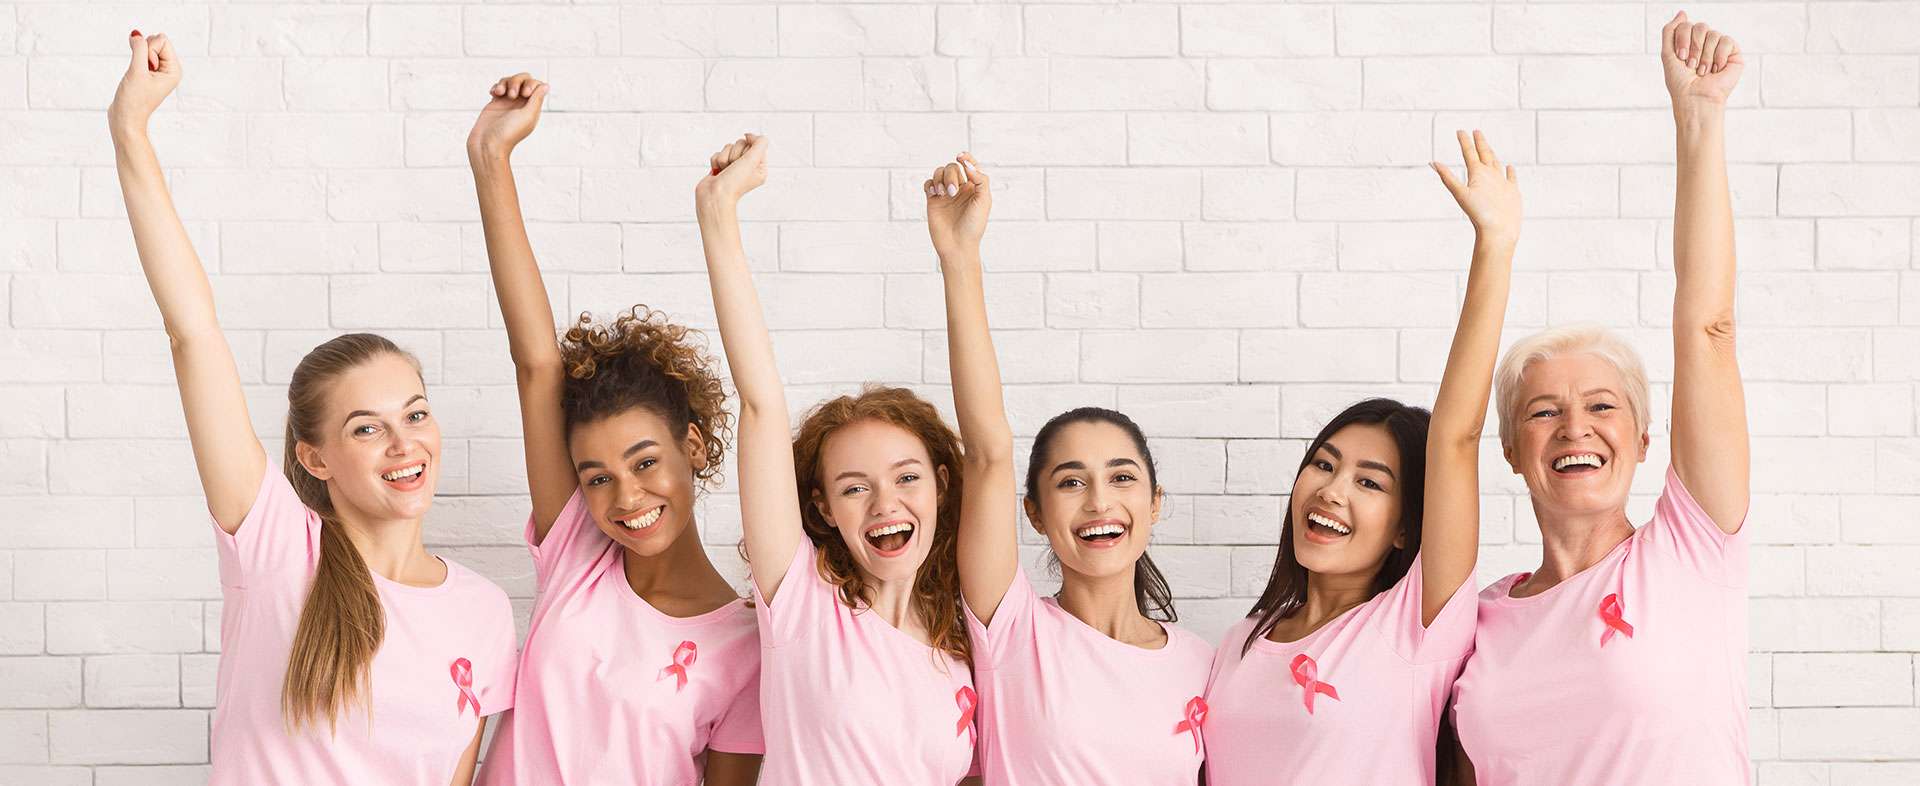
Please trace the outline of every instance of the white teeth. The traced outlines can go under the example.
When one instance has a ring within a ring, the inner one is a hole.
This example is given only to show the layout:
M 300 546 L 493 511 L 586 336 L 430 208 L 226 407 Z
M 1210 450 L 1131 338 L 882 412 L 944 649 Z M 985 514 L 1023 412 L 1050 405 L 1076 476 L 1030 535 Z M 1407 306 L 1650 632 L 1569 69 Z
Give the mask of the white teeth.
M 1307 516 L 1308 521 L 1322 526 L 1335 531 L 1342 535 L 1346 535 L 1351 534 L 1351 528 L 1329 518 L 1316 513 L 1309 513 Z
M 904 532 L 910 532 L 914 528 L 911 524 L 905 522 L 884 526 L 873 530 L 866 533 L 866 537 L 872 538 L 876 538 L 887 535 Z
M 619 524 L 631 530 L 637 530 L 649 527 L 656 523 L 664 511 L 664 507 L 657 507 L 634 519 L 622 520 L 616 520 Z
M 1552 469 L 1558 471 L 1570 466 L 1581 465 L 1596 467 L 1602 466 L 1603 461 L 1597 454 L 1589 453 L 1582 453 L 1563 457 L 1553 462 Z
M 1118 524 L 1104 524 L 1088 527 L 1077 532 L 1077 536 L 1081 538 L 1089 538 L 1104 535 L 1119 535 L 1124 533 L 1124 527 Z
M 385 480 L 390 481 L 395 481 L 413 477 L 423 472 L 425 467 L 425 463 L 383 474 L 381 477 Z

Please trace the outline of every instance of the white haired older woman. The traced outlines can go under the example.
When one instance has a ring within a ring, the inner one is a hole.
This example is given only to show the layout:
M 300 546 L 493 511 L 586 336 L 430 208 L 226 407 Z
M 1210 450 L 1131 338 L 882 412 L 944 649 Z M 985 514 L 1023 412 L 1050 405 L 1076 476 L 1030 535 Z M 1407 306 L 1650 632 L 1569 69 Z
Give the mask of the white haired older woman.
M 1749 499 L 1749 454 L 1743 392 L 1734 352 L 1734 248 L 1723 134 L 1725 100 L 1743 70 L 1740 50 L 1732 40 L 1681 14 L 1663 28 L 1662 57 L 1676 122 L 1678 176 L 1675 221 L 1674 374 L 1670 466 L 1651 522 L 1635 530 L 1625 512 L 1632 476 L 1647 454 L 1649 411 L 1646 376 L 1636 353 L 1617 338 L 1598 328 L 1554 329 L 1522 340 L 1510 350 L 1495 377 L 1500 433 L 1506 459 L 1527 484 L 1543 538 L 1543 560 L 1536 570 L 1507 577 L 1481 592 L 1476 649 L 1455 686 L 1454 722 L 1478 784 L 1555 784 L 1562 786 L 1641 783 L 1744 784 L 1749 781 L 1746 733 L 1746 515 Z

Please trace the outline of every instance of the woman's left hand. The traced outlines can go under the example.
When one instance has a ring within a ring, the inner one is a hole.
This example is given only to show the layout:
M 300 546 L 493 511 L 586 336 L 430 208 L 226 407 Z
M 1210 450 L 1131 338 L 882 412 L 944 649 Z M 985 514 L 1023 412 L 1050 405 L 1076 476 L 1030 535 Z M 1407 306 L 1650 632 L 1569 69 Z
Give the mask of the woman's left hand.
M 936 169 L 922 187 L 927 199 L 927 218 L 932 241 L 936 251 L 943 260 L 960 255 L 978 255 L 991 206 L 990 180 L 970 154 L 962 151 L 956 158 L 955 162 Z
M 1477 130 L 1469 134 L 1465 130 L 1457 132 L 1467 174 L 1464 184 L 1445 165 L 1435 161 L 1431 165 L 1482 238 L 1517 241 L 1522 215 L 1522 203 L 1515 170 L 1511 165 L 1502 164 L 1482 133 Z

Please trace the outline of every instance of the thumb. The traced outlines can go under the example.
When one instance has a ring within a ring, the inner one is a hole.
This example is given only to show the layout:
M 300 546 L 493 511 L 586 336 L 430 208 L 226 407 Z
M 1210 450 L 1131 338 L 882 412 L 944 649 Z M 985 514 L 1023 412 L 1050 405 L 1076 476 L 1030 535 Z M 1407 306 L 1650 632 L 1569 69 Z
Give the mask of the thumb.
M 131 52 L 131 60 L 128 70 L 130 74 L 147 72 L 149 64 L 149 45 L 147 39 L 136 30 L 130 34 L 129 41 Z

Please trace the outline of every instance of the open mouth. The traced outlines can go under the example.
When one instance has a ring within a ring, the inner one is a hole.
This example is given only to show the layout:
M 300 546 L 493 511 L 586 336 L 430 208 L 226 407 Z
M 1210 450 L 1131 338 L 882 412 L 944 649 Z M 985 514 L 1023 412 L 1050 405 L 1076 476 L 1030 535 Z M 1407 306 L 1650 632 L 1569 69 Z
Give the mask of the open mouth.
M 1353 530 L 1349 525 L 1330 516 L 1317 512 L 1308 512 L 1305 517 L 1307 524 L 1308 535 L 1322 542 L 1328 542 L 1351 535 Z
M 1575 475 L 1598 471 L 1607 461 L 1596 453 L 1577 453 L 1559 457 L 1551 463 L 1551 468 L 1555 473 L 1565 475 Z
M 864 534 L 867 544 L 882 557 L 893 557 L 905 553 L 916 527 L 910 522 L 898 521 L 885 523 L 868 529 Z
M 418 488 L 423 482 L 427 462 L 421 461 L 388 470 L 380 475 L 383 481 L 392 487 L 402 490 L 410 490 Z
M 1123 523 L 1114 519 L 1104 519 L 1085 523 L 1074 529 L 1073 534 L 1081 543 L 1098 548 L 1114 545 L 1127 535 L 1128 527 Z
M 665 505 L 660 505 L 633 517 L 621 519 L 611 519 L 612 522 L 631 531 L 645 530 L 655 525 L 664 513 Z

